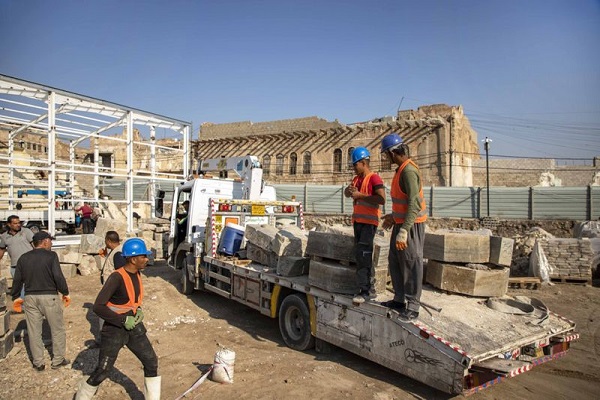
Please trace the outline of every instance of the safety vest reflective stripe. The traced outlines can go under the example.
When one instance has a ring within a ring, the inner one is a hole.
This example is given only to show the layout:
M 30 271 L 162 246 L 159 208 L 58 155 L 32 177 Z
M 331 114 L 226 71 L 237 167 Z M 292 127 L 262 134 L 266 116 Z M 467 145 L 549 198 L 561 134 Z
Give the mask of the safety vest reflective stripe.
M 107 305 L 111 310 L 119 314 L 124 314 L 131 310 L 134 314 L 137 312 L 137 308 L 141 306 L 143 298 L 143 287 L 141 277 L 138 272 L 137 277 L 139 283 L 139 287 L 140 291 L 137 303 L 135 300 L 135 291 L 132 280 L 127 272 L 124 267 L 120 268 L 112 273 L 119 273 L 122 277 L 125 284 L 126 289 L 129 300 L 128 303 L 122 304 L 115 304 L 108 301 Z
M 403 223 L 406 219 L 409 199 L 406 193 L 403 192 L 400 187 L 400 177 L 405 167 L 409 164 L 413 165 L 419 171 L 418 167 L 413 161 L 409 159 L 402 164 L 397 170 L 392 182 L 392 187 L 390 192 L 392 200 L 392 215 L 395 223 Z M 427 213 L 422 184 L 420 182 L 419 197 L 419 201 L 421 206 L 414 223 L 421 223 L 427 221 Z
M 374 225 L 379 225 L 380 213 L 380 208 L 378 204 L 374 204 L 363 200 L 355 200 L 354 205 L 352 218 L 352 222 L 364 223 Z M 365 176 L 359 189 L 359 192 L 367 195 L 371 195 L 374 193 L 369 193 L 369 185 L 371 177 L 374 173 L 372 172 Z M 353 180 L 353 184 L 355 187 L 358 180 L 358 176 L 357 175 Z

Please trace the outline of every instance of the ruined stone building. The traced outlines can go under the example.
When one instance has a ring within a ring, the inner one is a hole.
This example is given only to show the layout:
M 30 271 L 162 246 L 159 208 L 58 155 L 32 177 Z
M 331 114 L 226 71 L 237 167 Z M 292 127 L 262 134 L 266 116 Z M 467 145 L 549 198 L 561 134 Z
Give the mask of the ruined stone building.
M 386 134 L 398 133 L 409 146 L 411 157 L 419 166 L 426 186 L 472 186 L 472 163 L 480 158 L 476 133 L 472 128 L 461 106 L 433 105 L 420 107 L 416 110 L 399 111 L 396 116 L 347 125 L 336 121 L 331 122 L 315 117 L 254 123 L 248 121 L 222 124 L 205 123 L 201 126 L 198 141 L 193 144 L 194 158 L 204 159 L 248 155 L 256 155 L 262 163 L 264 178 L 271 184 L 291 183 L 338 184 L 348 183 L 353 174 L 350 158 L 353 149 L 360 146 L 367 147 L 371 154 L 371 166 L 386 182 L 393 178 L 393 168 L 387 158 L 380 153 L 380 141 Z

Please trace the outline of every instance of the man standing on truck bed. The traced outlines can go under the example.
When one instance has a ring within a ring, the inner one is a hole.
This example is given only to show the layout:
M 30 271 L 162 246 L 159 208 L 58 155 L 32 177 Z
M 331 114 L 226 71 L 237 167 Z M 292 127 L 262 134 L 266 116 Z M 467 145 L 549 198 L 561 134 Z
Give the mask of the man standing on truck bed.
M 392 214 L 385 215 L 383 226 L 385 230 L 393 227 L 390 243 L 389 256 L 389 269 L 395 294 L 393 300 L 382 303 L 382 305 L 399 310 L 399 319 L 404 322 L 412 321 L 418 317 L 422 287 L 423 269 L 423 250 L 425 235 L 425 222 L 427 218 L 426 209 L 420 172 L 417 166 L 410 158 L 409 149 L 398 134 L 392 133 L 383 138 L 381 144 L 381 152 L 386 154 L 392 163 L 399 165 L 391 184 Z
M 380 214 L 380 205 L 385 204 L 385 194 L 383 181 L 378 175 L 370 170 L 370 152 L 364 147 L 357 147 L 351 154 L 353 167 L 356 174 L 351 184 L 344 191 L 345 197 L 352 197 L 354 201 L 352 220 L 354 229 L 355 255 L 357 266 L 357 280 L 359 292 L 353 298 L 353 302 L 359 304 L 370 298 L 373 242 L 379 224 Z
M 0 258 L 1 260 L 7 250 L 11 261 L 10 274 L 14 278 L 17 263 L 20 257 L 25 253 L 33 249 L 31 242 L 32 242 L 34 234 L 30 229 L 22 226 L 20 219 L 17 215 L 12 215 L 7 218 L 7 226 L 8 230 L 0 235 Z M 21 292 L 21 297 L 25 296 L 23 290 Z
M 140 271 L 146 267 L 150 253 L 143 240 L 139 238 L 131 238 L 126 240 L 123 246 L 122 254 L 126 261 L 125 265 L 112 273 L 100 291 L 94 303 L 93 310 L 97 315 L 105 321 L 101 334 L 101 339 L 98 365 L 89 378 L 81 383 L 76 396 L 76 400 L 87 400 L 92 398 L 96 392 L 100 383 L 106 379 L 113 367 L 121 348 L 126 345 L 143 364 L 145 389 L 145 400 L 160 400 L 161 378 L 158 374 L 158 359 L 146 334 L 146 328 L 142 322 L 144 315 L 141 308 L 144 292 Z

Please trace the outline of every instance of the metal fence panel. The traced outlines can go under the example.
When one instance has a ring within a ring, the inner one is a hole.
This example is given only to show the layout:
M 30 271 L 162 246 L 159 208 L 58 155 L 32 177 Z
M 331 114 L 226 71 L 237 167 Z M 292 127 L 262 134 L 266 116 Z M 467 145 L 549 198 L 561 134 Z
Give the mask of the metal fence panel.
M 568 219 L 577 220 L 598 219 L 600 215 L 600 187 L 521 187 L 517 188 L 499 187 L 491 187 L 490 192 L 490 216 L 508 219 Z M 486 188 L 472 187 L 424 187 L 424 193 L 428 208 L 428 215 L 436 217 L 479 218 L 487 216 L 487 195 Z M 305 212 L 352 214 L 352 200 L 344 197 L 342 185 L 275 185 L 279 200 L 290 200 L 293 194 L 297 200 L 303 201 Z M 388 187 L 386 187 L 386 203 L 382 209 L 383 213 L 391 213 L 391 200 Z
M 588 191 L 587 187 L 536 187 L 533 191 L 533 215 L 534 219 L 563 219 L 586 220 L 588 215 Z

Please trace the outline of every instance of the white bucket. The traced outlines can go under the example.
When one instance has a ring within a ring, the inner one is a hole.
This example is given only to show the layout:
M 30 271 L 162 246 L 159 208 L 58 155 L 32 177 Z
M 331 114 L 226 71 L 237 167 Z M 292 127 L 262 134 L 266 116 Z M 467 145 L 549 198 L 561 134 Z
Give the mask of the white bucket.
M 212 372 L 212 380 L 219 383 L 233 383 L 233 379 L 235 358 L 235 352 L 228 349 L 224 348 L 216 352 Z

